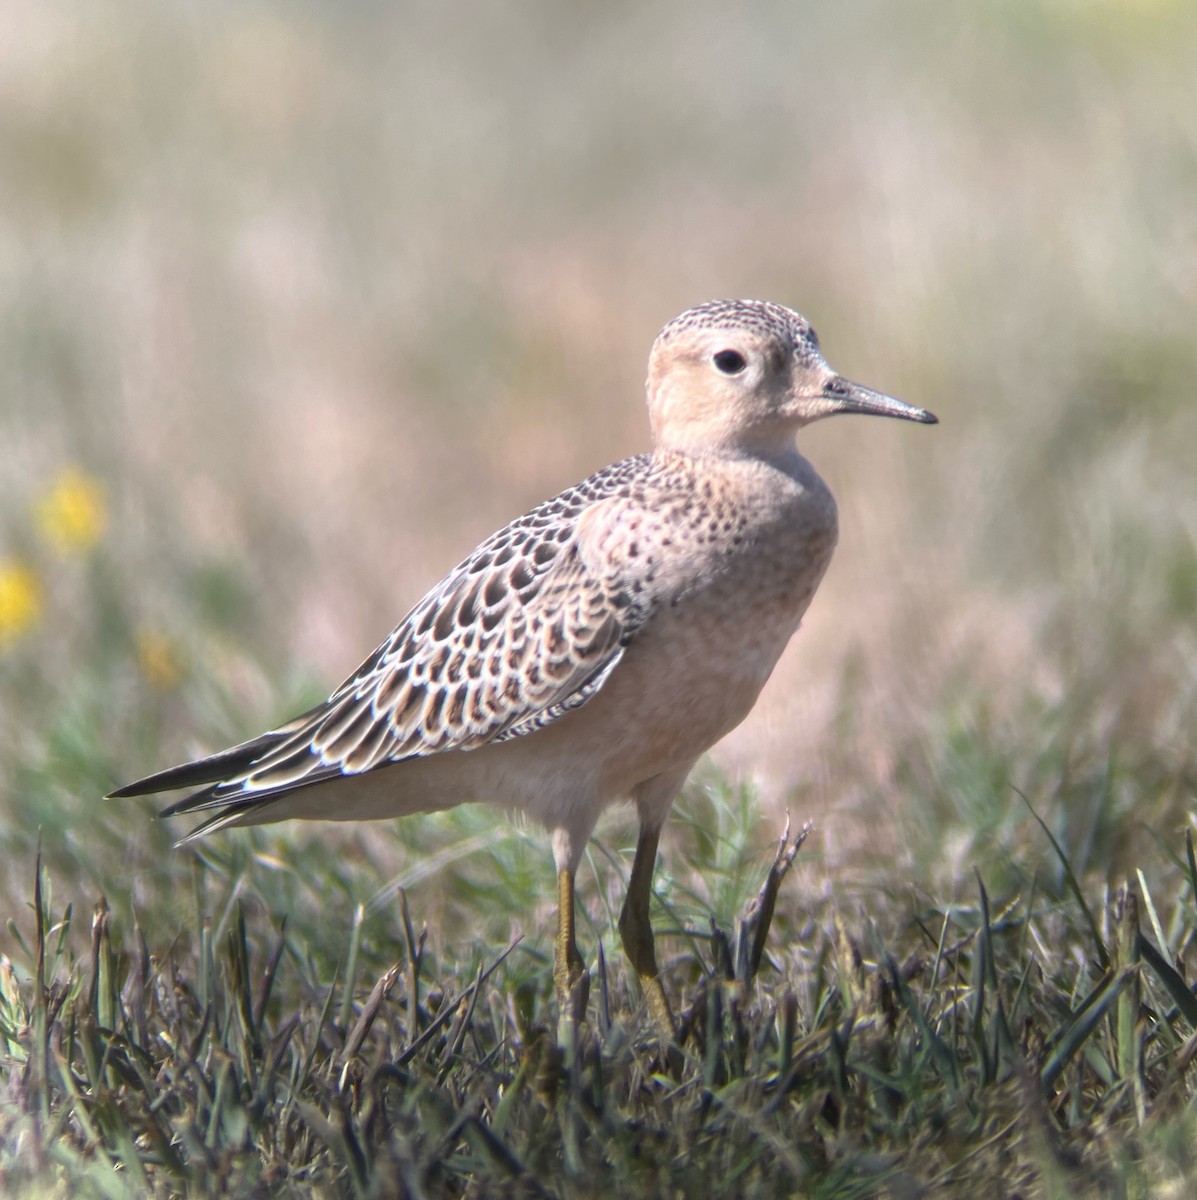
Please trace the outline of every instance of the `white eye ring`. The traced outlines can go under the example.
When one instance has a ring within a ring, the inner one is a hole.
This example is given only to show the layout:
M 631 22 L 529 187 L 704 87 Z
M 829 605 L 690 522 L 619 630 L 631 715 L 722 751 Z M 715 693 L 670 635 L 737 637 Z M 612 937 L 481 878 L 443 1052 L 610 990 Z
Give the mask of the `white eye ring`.
M 717 370 L 726 375 L 735 375 L 740 373 L 746 368 L 747 364 L 745 357 L 739 352 L 733 349 L 725 349 L 715 353 L 712 357 L 712 361 Z

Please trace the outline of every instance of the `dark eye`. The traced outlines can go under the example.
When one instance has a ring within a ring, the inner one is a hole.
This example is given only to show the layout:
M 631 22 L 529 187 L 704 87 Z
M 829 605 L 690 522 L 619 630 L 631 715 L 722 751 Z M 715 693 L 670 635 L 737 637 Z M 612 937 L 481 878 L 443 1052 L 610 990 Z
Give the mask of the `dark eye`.
M 713 357 L 714 364 L 719 371 L 728 375 L 736 375 L 745 369 L 746 363 L 744 356 L 735 350 L 727 349 L 715 353 Z

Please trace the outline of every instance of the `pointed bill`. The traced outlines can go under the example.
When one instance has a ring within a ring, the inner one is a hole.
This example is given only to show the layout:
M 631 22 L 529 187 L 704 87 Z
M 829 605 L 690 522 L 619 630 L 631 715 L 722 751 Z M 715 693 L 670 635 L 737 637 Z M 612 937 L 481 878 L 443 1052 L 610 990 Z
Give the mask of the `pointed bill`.
M 822 399 L 828 402 L 828 413 L 857 413 L 884 416 L 913 421 L 924 424 L 936 424 L 939 420 L 933 413 L 888 395 L 852 382 L 838 375 L 832 375 L 823 386 Z

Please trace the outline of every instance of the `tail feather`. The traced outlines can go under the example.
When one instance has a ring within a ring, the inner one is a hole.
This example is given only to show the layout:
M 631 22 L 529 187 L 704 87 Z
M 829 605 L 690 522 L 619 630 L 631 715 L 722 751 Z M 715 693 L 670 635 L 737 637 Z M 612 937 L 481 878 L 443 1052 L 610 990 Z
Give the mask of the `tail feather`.
M 207 757 L 185 763 L 157 772 L 110 792 L 108 798 L 124 798 L 151 794 L 207 784 L 217 784 L 235 779 L 244 774 L 253 763 L 289 737 L 306 723 L 324 705 L 319 705 L 276 729 Z M 185 801 L 168 811 L 178 811 L 189 802 Z
M 321 783 L 340 774 L 337 768 L 329 766 L 308 772 L 303 778 L 266 787 L 249 787 L 239 778 L 218 782 L 194 792 L 171 804 L 159 813 L 162 818 L 184 813 L 194 813 L 219 808 L 227 812 L 255 807 L 286 794 Z
M 181 847 L 204 837 L 209 833 L 233 823 L 240 814 L 241 810 L 237 809 L 231 810 L 228 809 L 211 817 L 186 833 L 174 843 L 175 848 Z
M 203 813 L 214 809 L 218 810 L 182 837 L 175 845 L 182 845 L 228 825 L 260 822 L 260 818 L 244 820 L 256 810 L 266 808 L 278 800 L 299 790 L 322 783 L 341 774 L 335 767 L 327 767 L 311 773 L 300 781 L 280 784 L 255 790 L 245 790 L 239 781 L 233 780 L 225 784 L 218 783 L 198 790 L 175 802 L 158 814 L 163 818 L 180 814 Z
M 169 768 L 128 784 L 109 793 L 110 798 L 134 797 L 185 788 L 198 788 L 162 810 L 158 816 L 167 817 L 182 813 L 210 813 L 203 822 L 180 839 L 180 845 L 226 825 L 239 823 L 254 810 L 268 806 L 284 794 L 322 782 L 339 773 L 336 767 L 319 765 L 297 777 L 265 787 L 250 787 L 246 780 L 256 763 L 305 729 L 308 724 L 326 706 L 318 705 L 276 729 L 207 757 Z
M 256 739 L 257 744 L 234 747 L 205 758 L 181 764 L 155 773 L 110 792 L 107 797 L 117 799 L 152 794 L 205 784 L 214 784 L 243 773 L 260 754 L 274 744 L 274 738 Z
M 169 810 L 163 812 L 159 816 L 167 816 L 174 812 L 182 811 L 187 812 L 214 807 L 217 802 L 225 804 L 220 811 L 212 815 L 190 830 L 176 841 L 176 847 L 195 841 L 216 830 L 231 824 L 237 823 L 239 818 L 252 810 L 269 804 L 275 797 L 250 796 L 226 802 L 220 802 L 204 799 L 210 794 L 210 789 L 175 805 Z M 191 800 L 199 801 L 194 808 L 189 807 Z
M 207 810 L 230 802 L 216 798 L 221 785 L 216 783 L 190 793 L 159 811 L 158 816 L 162 818 L 167 818 L 182 812 L 190 812 Z

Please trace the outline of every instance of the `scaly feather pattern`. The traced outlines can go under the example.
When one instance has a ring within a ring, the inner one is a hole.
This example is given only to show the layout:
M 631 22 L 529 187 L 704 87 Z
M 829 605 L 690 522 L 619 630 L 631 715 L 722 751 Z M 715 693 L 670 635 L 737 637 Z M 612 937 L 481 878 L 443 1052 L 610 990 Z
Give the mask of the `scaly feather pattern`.
M 620 555 L 584 554 L 578 538 L 586 515 L 604 501 L 619 499 L 647 503 L 656 489 L 680 490 L 653 455 L 639 455 L 614 464 L 538 506 L 487 539 L 407 614 L 391 634 L 322 706 L 259 742 L 264 752 L 234 776 L 165 808 L 163 815 L 229 806 L 222 819 L 283 793 L 340 775 L 357 774 L 409 758 L 510 740 L 542 728 L 587 702 L 602 686 L 654 606 L 639 580 L 625 579 Z

